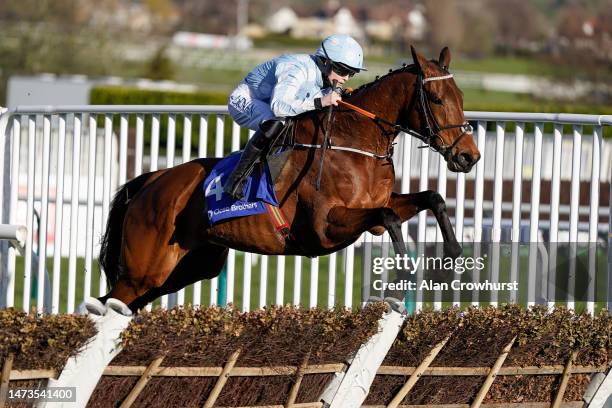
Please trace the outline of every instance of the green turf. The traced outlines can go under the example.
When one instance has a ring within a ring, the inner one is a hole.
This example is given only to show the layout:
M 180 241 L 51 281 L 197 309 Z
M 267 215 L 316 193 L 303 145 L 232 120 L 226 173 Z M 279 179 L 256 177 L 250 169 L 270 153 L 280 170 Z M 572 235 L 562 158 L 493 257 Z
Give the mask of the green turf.
M 329 289 L 328 284 L 329 257 L 320 257 L 319 261 L 318 298 L 317 303 L 322 306 L 327 306 Z M 235 257 L 236 270 L 234 288 L 234 305 L 241 309 L 243 305 L 243 287 L 244 253 L 238 252 Z M 310 258 L 302 258 L 302 264 L 300 304 L 305 307 L 309 306 L 311 263 Z M 285 279 L 283 303 L 293 303 L 294 273 L 294 257 L 285 257 Z M 276 284 L 277 278 L 276 269 L 277 257 L 269 257 L 266 304 L 271 304 L 275 302 L 276 296 Z M 63 258 L 61 262 L 60 283 L 60 312 L 67 312 L 66 304 L 68 296 L 68 258 Z M 261 277 L 261 260 L 252 268 L 250 309 L 258 307 Z M 339 254 L 336 263 L 336 282 L 335 291 L 336 305 L 344 305 L 345 281 L 342 265 L 343 259 Z M 14 305 L 21 307 L 23 296 L 24 274 L 23 257 L 18 257 L 16 263 L 15 296 Z M 85 278 L 84 258 L 77 258 L 77 276 L 75 302 L 76 306 L 81 303 L 84 298 L 84 286 Z M 361 259 L 359 255 L 355 255 L 354 265 L 353 304 L 359 304 L 361 277 L 359 272 Z M 99 296 L 100 269 L 95 259 L 92 266 L 90 295 Z M 206 305 L 210 304 L 210 281 L 202 282 L 200 304 Z M 32 274 L 32 285 L 30 307 L 34 307 L 36 303 L 36 270 Z M 193 285 L 185 289 L 185 303 L 193 303 Z M 53 260 L 48 257 L 47 266 L 50 282 L 53 278 Z M 159 299 L 153 303 L 159 305 Z
M 328 307 L 329 279 L 329 256 L 319 257 L 319 270 L 317 284 L 317 304 L 322 307 Z M 244 303 L 243 294 L 244 253 L 236 252 L 235 259 L 234 295 L 233 304 L 238 308 L 242 309 Z M 519 275 L 520 287 L 516 301 L 525 306 L 527 302 L 527 290 L 529 253 L 522 249 L 519 260 Z M 354 257 L 352 305 L 359 305 L 361 301 L 361 275 L 363 254 L 361 249 L 356 248 Z M 285 281 L 283 295 L 283 304 L 293 304 L 295 257 L 287 256 L 285 260 Z M 300 299 L 299 304 L 304 307 L 309 307 L 309 300 L 312 260 L 308 258 L 301 258 L 302 265 Z M 251 267 L 250 309 L 256 309 L 260 304 L 261 266 L 261 255 L 258 262 Z M 343 252 L 339 252 L 336 259 L 335 306 L 344 306 L 345 278 L 343 266 Z M 279 257 L 269 257 L 266 300 L 266 304 L 274 304 L 276 299 L 277 265 Z M 60 288 L 60 312 L 66 312 L 68 281 L 68 259 L 64 258 L 61 263 Z M 16 266 L 15 305 L 21 308 L 22 302 L 24 277 L 23 270 L 23 258 L 18 256 Z M 76 298 L 75 307 L 82 302 L 85 276 L 83 258 L 77 258 Z M 499 265 L 499 282 L 510 281 L 511 257 L 507 254 L 501 253 Z M 601 250 L 598 254 L 597 275 L 597 282 L 605 282 L 607 273 L 607 256 Z M 91 295 L 99 296 L 99 268 L 96 260 L 94 260 L 91 276 Z M 562 265 L 557 272 L 558 290 L 566 290 L 569 270 L 568 265 Z M 210 305 L 210 281 L 203 281 L 201 287 L 200 305 Z M 185 288 L 185 304 L 193 304 L 193 285 Z M 36 272 L 34 272 L 30 308 L 36 305 Z M 578 252 L 577 263 L 584 265 L 588 265 L 588 252 Z M 598 299 L 605 298 L 606 285 L 597 284 Z M 461 307 L 468 307 L 471 303 L 471 297 L 462 295 Z M 46 264 L 52 281 L 53 275 L 53 260 L 49 258 Z M 576 291 L 586 290 L 586 283 L 579 279 L 576 285 Z M 586 302 L 576 302 L 575 307 L 578 311 L 586 310 Z M 481 298 L 477 300 L 481 306 L 488 305 L 491 299 Z M 499 304 L 511 302 L 510 297 L 502 296 L 498 300 Z M 472 280 L 471 274 L 465 274 L 460 278 L 464 283 Z M 433 296 L 423 298 L 425 304 L 433 304 Z M 597 303 L 596 312 L 606 307 L 604 303 Z M 443 302 L 444 307 L 451 307 L 453 302 Z M 468 249 L 464 256 L 471 256 Z M 159 298 L 153 305 L 159 305 Z M 559 306 L 566 302 L 557 302 Z

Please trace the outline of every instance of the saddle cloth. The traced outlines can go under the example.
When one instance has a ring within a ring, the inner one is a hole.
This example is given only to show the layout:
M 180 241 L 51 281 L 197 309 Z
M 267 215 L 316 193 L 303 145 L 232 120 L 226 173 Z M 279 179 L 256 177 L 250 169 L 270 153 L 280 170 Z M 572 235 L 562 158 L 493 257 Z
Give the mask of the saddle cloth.
M 241 152 L 235 152 L 222 160 L 214 167 L 203 183 L 203 187 L 207 208 L 207 213 L 211 226 L 223 220 L 268 212 L 265 203 L 278 207 L 279 203 L 276 196 L 269 168 L 265 161 L 256 164 L 251 174 L 245 182 L 245 201 L 238 201 L 223 191 L 223 185 L 238 162 Z
M 204 181 L 203 188 L 208 209 L 207 214 L 211 225 L 224 220 L 268 212 L 278 230 L 282 230 L 286 225 L 282 222 L 284 218 L 280 212 L 279 205 L 274 188 L 274 183 L 285 165 L 293 147 L 293 132 L 294 128 L 292 120 L 288 120 L 282 132 L 272 144 L 265 158 L 259 161 L 245 183 L 245 201 L 238 201 L 223 192 L 223 185 L 238 162 L 241 152 L 235 152 L 220 161 L 213 169 Z M 281 221 L 275 221 L 280 215 Z

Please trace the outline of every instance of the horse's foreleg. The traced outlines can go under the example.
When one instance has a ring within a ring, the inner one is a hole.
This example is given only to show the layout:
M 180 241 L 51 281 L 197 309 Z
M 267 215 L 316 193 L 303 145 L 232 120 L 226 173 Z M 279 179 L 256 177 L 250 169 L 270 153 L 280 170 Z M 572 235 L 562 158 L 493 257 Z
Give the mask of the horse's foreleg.
M 401 229 L 401 218 L 390 208 L 355 209 L 344 207 L 335 207 L 330 210 L 327 218 L 328 224 L 326 231 L 326 236 L 333 241 L 345 241 L 358 238 L 363 232 L 378 226 L 383 226 L 389 233 L 393 243 L 396 254 L 402 254 L 406 253 L 406 246 L 403 240 Z
M 411 194 L 400 194 L 392 193 L 389 205 L 399 216 L 402 223 L 411 218 L 419 212 L 425 210 L 431 210 L 436 218 L 442 234 L 445 244 L 445 255 L 455 258 L 461 255 L 462 249 L 456 238 L 453 228 L 447 213 L 445 201 L 440 194 L 434 191 L 429 190 Z
M 330 212 L 328 216 L 328 221 L 327 236 L 332 239 L 341 240 L 355 239 L 362 233 L 373 228 L 382 226 L 388 231 L 392 241 L 395 253 L 398 255 L 403 255 L 407 253 L 405 243 L 401 231 L 401 218 L 393 209 L 385 207 L 370 209 L 352 209 L 344 207 L 335 207 Z M 385 297 L 392 297 L 396 299 L 403 299 L 406 294 L 398 290 L 385 290 Z M 396 280 L 405 279 L 410 279 L 410 275 L 400 274 Z

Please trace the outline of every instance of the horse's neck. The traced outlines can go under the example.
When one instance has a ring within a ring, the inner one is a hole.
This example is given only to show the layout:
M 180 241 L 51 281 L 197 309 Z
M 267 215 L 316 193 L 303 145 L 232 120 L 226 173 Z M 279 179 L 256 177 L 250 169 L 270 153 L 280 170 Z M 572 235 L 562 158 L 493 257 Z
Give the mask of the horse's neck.
M 377 83 L 372 84 L 360 90 L 353 97 L 346 98 L 348 102 L 366 110 L 391 123 L 398 123 L 400 115 L 406 108 L 412 99 L 414 75 L 407 72 L 398 72 L 379 79 Z M 395 130 L 388 125 L 379 125 L 364 116 L 358 121 L 353 121 L 357 113 L 350 111 L 345 112 L 352 119 L 339 120 L 340 128 L 344 130 L 336 134 L 343 144 L 379 154 L 386 154 L 394 138 Z
M 378 80 L 378 83 L 372 84 L 356 94 L 354 98 L 347 99 L 348 101 L 373 113 L 382 118 L 395 124 L 398 120 L 400 115 L 405 109 L 412 99 L 413 85 L 416 78 L 414 74 L 405 71 L 391 74 Z

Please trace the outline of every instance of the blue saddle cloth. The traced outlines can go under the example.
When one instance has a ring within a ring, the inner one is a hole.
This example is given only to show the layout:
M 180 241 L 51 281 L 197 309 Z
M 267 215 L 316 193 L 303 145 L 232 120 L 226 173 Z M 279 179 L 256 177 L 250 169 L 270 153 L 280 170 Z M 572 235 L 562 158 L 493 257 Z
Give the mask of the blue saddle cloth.
M 264 203 L 279 206 L 271 176 L 267 163 L 257 164 L 245 183 L 245 201 L 236 200 L 223 191 L 223 186 L 240 159 L 240 152 L 236 152 L 221 160 L 212 170 L 203 183 L 203 187 L 207 208 L 207 214 L 211 225 L 229 219 L 267 212 Z

